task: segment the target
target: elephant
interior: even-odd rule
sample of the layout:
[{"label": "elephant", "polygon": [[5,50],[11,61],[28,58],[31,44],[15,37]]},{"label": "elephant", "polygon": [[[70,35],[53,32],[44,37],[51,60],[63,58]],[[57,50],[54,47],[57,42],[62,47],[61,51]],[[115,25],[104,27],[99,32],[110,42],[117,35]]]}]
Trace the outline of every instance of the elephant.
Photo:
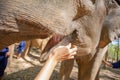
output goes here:
[{"label": "elephant", "polygon": [[[109,10],[109,12],[107,12],[107,17],[106,15],[105,20],[102,26],[103,26],[102,29],[100,38],[98,46],[96,47],[96,51],[94,56],[91,59],[91,56],[89,61],[86,60],[89,59],[89,56],[84,56],[83,58],[83,56],[76,59],[76,60],[78,64],[79,71],[77,72],[79,72],[78,76],[78,80],[99,80],[98,77],[98,73],[100,65],[102,61],[103,57],[105,54],[107,47],[106,45],[115,39],[117,39],[120,35],[120,30],[119,32],[120,28],[120,6],[117,5],[116,7]],[[68,80],[70,73],[72,69],[72,67],[68,67],[66,66],[71,66],[73,65],[73,61],[71,60],[72,61],[67,61],[62,63],[60,73],[60,80]]]},{"label": "elephant", "polygon": [[[81,71],[79,69],[79,76],[78,80],[94,80],[94,79],[96,75],[94,74],[93,76],[91,72],[92,72],[92,68],[94,64],[95,61],[93,61],[96,57],[94,57],[94,56],[96,52],[96,48],[99,43],[100,36],[102,27],[102,23],[103,23],[106,12],[106,8],[103,1],[96,1],[95,5],[98,5],[95,7],[95,11],[90,15],[87,15],[83,17],[76,20],[76,26],[82,26],[76,30],[78,30],[79,31],[75,31],[73,32],[78,34],[72,34],[65,39],[67,40],[62,40],[57,46],[64,43],[64,44],[71,41],[73,43],[77,45],[78,47],[79,45],[78,50],[78,56],[77,54],[76,59],[79,59],[79,57],[81,54],[82,56],[82,60],[79,60],[78,61],[86,60],[85,63],[82,63],[83,66],[79,65],[81,68],[82,66]],[[74,60],[68,60],[64,62],[62,62],[60,73],[60,78],[58,79],[63,80],[68,80],[69,78],[70,73],[73,65]],[[90,62],[88,67],[85,67],[88,62]],[[87,56],[85,56],[83,57],[83,55],[86,53]],[[94,22],[97,22],[95,25]],[[93,60],[89,60],[92,58]],[[78,62],[78,63],[79,64],[81,62]],[[98,30],[98,31],[95,30],[99,29]],[[95,72],[94,69],[93,71]],[[85,73],[87,72],[88,74]],[[88,27],[89,25],[89,29]],[[71,37],[72,35],[72,39]],[[80,54],[79,56],[79,52]]]},{"label": "elephant", "polygon": [[64,36],[70,35],[76,28],[78,26],[74,26],[76,25],[76,20],[86,15],[92,14],[92,10],[94,10],[94,6],[96,5],[93,5],[91,0],[52,0],[13,0],[0,0],[0,39],[0,49],[1,49],[14,43],[17,42],[24,40],[24,41],[32,39],[41,38],[41,39],[46,38],[54,34],[58,34]]},{"label": "elephant", "polygon": [[[106,41],[104,46],[100,45],[104,43],[103,42],[102,38],[106,33],[111,34],[110,32],[112,28],[114,29],[115,27],[109,28],[105,27],[106,28],[106,32],[104,32],[104,28],[103,26],[102,26],[106,16],[106,10],[105,1],[110,1],[108,0],[18,0],[1,0],[0,3],[0,45],[1,43],[0,48],[1,49],[11,44],[22,40],[26,40],[40,38],[42,39],[55,34],[62,36],[62,40],[60,41],[58,45],[54,46],[50,51],[56,47],[57,46],[62,45],[66,45],[71,42],[73,44],[77,45],[78,49],[76,57],[79,66],[79,70],[78,75],[79,73],[78,79],[81,80],[94,80],[98,71],[98,66],[97,69],[95,68],[97,59],[98,52],[101,52],[101,48],[108,44]],[[69,61],[63,62],[61,66],[65,66],[61,69],[67,70],[66,69],[67,68],[70,72],[73,65],[73,59]],[[68,62],[72,63],[69,67],[65,67],[66,65],[63,63],[70,63]],[[69,78],[64,78],[63,73],[61,79],[67,80]],[[110,43],[109,37],[107,36],[105,42],[106,40]],[[68,75],[66,70],[66,72],[64,74]]]}]

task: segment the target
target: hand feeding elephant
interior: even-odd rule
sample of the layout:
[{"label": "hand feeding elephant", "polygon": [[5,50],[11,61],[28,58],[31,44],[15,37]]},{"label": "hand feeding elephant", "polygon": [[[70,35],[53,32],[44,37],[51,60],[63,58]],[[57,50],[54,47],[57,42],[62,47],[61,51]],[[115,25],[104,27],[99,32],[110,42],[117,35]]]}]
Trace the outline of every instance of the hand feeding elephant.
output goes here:
[{"label": "hand feeding elephant", "polygon": [[[93,47],[92,51],[94,51],[95,46],[98,44],[99,37],[100,35],[100,31],[95,35],[97,36],[92,36],[93,35],[95,30],[98,29],[102,30],[101,29],[101,27],[99,24],[103,22],[105,11],[104,7],[103,3],[104,4],[102,0],[97,0],[95,5],[94,6],[90,0],[56,0],[52,1],[48,0],[30,0],[19,0],[21,1],[15,0],[5,0],[7,1],[1,0],[0,3],[0,34],[3,34],[1,35],[0,36],[1,37],[0,42],[1,46],[0,47],[1,49],[17,41],[24,40],[26,40],[36,38],[46,38],[46,37],[55,33],[65,36],[70,34],[75,30],[76,30],[78,37],[76,40],[77,42],[75,43],[81,43],[77,46],[79,46],[80,55],[84,55],[92,53],[91,52],[92,45]],[[95,26],[92,26],[94,30],[90,30],[92,29],[86,24],[85,26],[85,23],[91,24],[93,23],[91,20],[91,19],[95,21],[97,24],[96,26],[99,25],[98,27],[94,28]],[[93,46],[92,40],[90,37],[94,38],[95,42]],[[94,14],[95,14],[96,19],[92,18]],[[62,45],[66,45],[65,44],[64,42],[63,44],[61,40]],[[99,15],[102,18],[100,19],[99,20]],[[87,17],[91,17],[88,19],[87,21]],[[104,12],[99,12],[102,10]],[[69,43],[70,41],[68,40],[67,42]],[[72,36],[68,36],[68,38],[70,37]],[[96,39],[95,37],[96,37],[98,38]],[[83,26],[84,24],[84,28]]]},{"label": "hand feeding elephant", "polygon": [[[27,40],[37,38],[45,38],[53,34],[54,33],[64,36],[69,35],[63,39],[60,43],[62,43],[58,45],[65,45],[70,42],[73,41],[79,48],[77,57],[78,56],[87,55],[94,56],[94,55],[96,52],[96,48],[99,42],[101,32],[102,28],[102,24],[104,20],[106,8],[105,9],[104,1],[102,0],[96,0],[95,4],[94,4],[89,0],[42,0],[18,0],[5,0],[7,1],[1,0],[0,3],[0,45],[1,43],[0,48],[1,49],[15,42],[22,40]],[[92,67],[94,62],[92,61],[88,64],[92,65],[88,67],[83,71],[82,72],[84,73],[80,73],[81,71],[79,68],[79,72],[79,80],[81,79],[84,80],[94,80],[94,77],[91,77],[91,72],[94,71],[90,68]],[[77,39],[75,35],[75,38],[74,39],[74,34],[71,34],[74,30],[77,35]],[[86,77],[85,74],[88,69],[90,72],[89,71]],[[87,61],[86,59],[86,62],[89,61],[89,57]],[[84,57],[87,58],[87,56]],[[93,1],[95,0],[91,0]]]},{"label": "hand feeding elephant", "polygon": [[[120,28],[120,8],[117,4],[117,7],[111,9],[107,16],[106,16],[103,26],[101,33],[101,36],[100,41],[98,45],[98,47],[96,47],[96,51],[94,56],[89,58],[91,58],[92,59],[88,61],[89,57],[89,55],[88,57],[86,56],[83,57],[83,56],[78,59],[77,57],[77,61],[79,69],[78,80],[98,80],[97,75],[98,77],[97,73],[99,70],[99,69],[101,62],[106,50],[106,47],[105,46],[111,41],[119,37],[120,35],[120,30],[119,32]],[[72,68],[70,69],[71,68],[66,66],[70,65],[72,66],[73,61],[69,62],[67,61],[63,63],[62,62],[61,74],[62,80],[68,80],[68,76],[70,75],[70,72]],[[63,71],[66,70],[65,72]]]},{"label": "hand feeding elephant", "polygon": [[76,22],[73,22],[76,20],[86,15],[92,14],[93,10],[94,10],[94,6],[91,1],[92,0],[0,0],[0,39],[0,49],[1,49],[9,45],[22,40],[26,40],[38,38],[45,38],[54,34],[58,34],[62,36],[66,36],[71,34],[72,32],[78,28],[78,24],[76,27]]},{"label": "hand feeding elephant", "polygon": [[[96,52],[96,48],[99,43],[100,36],[102,27],[102,24],[104,20],[104,18],[106,14],[106,8],[103,0],[96,0],[95,4],[93,5],[95,5],[92,13],[88,15],[82,16],[84,17],[78,18],[76,21],[75,19],[73,24],[76,26],[76,31],[74,31],[74,33],[67,37],[65,38],[67,39],[62,40],[57,46],[61,44],[64,45],[69,43],[70,42],[71,42],[76,45],[78,46],[78,53],[76,57],[78,63],[79,69],[78,80],[94,80],[95,76],[96,75],[92,75],[92,71],[95,71],[91,69],[94,65],[94,61],[93,60],[89,60],[94,56]],[[58,79],[63,80],[68,80],[69,78],[70,73],[72,69],[74,60],[68,60],[63,62],[62,61],[60,73],[60,78]],[[83,56],[86,54],[88,56]],[[86,64],[88,64],[88,63],[89,61],[89,65]],[[80,57],[81,55],[82,57],[82,58]],[[84,61],[81,60],[86,60]],[[81,63],[82,61],[82,65]],[[86,66],[87,65],[87,68]]]},{"label": "hand feeding elephant", "polygon": [[[108,35],[106,36],[107,32],[109,33],[108,34],[112,33],[110,32],[112,31],[111,29],[115,29],[116,26],[118,30],[119,28],[119,21],[120,21],[118,17],[118,21],[113,21],[117,19],[114,18],[114,19],[111,17],[111,14],[113,14],[115,18],[116,17],[118,16],[119,13],[120,15],[119,8],[118,4],[114,3],[112,4],[110,3],[109,5],[107,4],[108,7],[106,7],[110,9],[107,11],[110,11],[106,13],[109,14],[106,18],[104,23],[103,26],[100,43],[99,44],[97,48],[96,49],[95,55],[92,57],[86,56],[78,57],[77,60],[79,68],[79,73],[78,78],[79,76],[78,80],[95,80],[99,79],[97,78],[98,74],[97,76],[98,73],[97,73],[99,69],[102,59],[105,54],[105,52],[107,48],[108,47],[100,48],[101,47],[102,47],[108,44],[111,40],[109,40],[110,36],[109,38]],[[60,74],[61,74],[60,76],[60,80],[68,80],[69,78],[70,73],[72,69],[73,64],[73,60],[69,60],[64,62],[63,62],[61,67]],[[119,30],[117,31],[114,31],[114,33],[117,32],[117,35],[119,35]],[[112,18],[113,19],[112,24],[113,25],[109,24],[111,23]],[[105,27],[106,24],[107,29],[104,29]],[[108,28],[111,27],[108,25],[112,25],[111,26],[112,28]],[[109,32],[107,31],[106,30],[111,30]],[[43,58],[46,59],[46,58],[47,57]],[[116,14],[113,13],[115,12]],[[106,37],[104,37],[105,35]],[[74,42],[76,42],[75,40]]]},{"label": "hand feeding elephant", "polygon": [[[95,8],[92,14],[91,15],[87,15],[77,20],[76,21],[76,25],[79,25],[80,26],[77,32],[77,35],[78,37],[72,41],[72,42],[78,46],[78,55],[76,57],[77,62],[78,66],[78,80],[95,80],[96,74],[98,73],[96,73],[97,71],[95,67],[94,67],[96,62],[95,61],[97,50],[97,46],[98,46],[101,33],[102,28],[102,24],[104,21],[104,20],[106,13],[106,8],[103,0],[96,0],[95,4]],[[68,80],[69,78],[70,72],[71,72],[74,61],[75,60],[69,60],[62,62],[60,72],[60,80]],[[88,54],[84,56],[85,53]],[[81,58],[80,56],[83,54],[83,55]]]}]

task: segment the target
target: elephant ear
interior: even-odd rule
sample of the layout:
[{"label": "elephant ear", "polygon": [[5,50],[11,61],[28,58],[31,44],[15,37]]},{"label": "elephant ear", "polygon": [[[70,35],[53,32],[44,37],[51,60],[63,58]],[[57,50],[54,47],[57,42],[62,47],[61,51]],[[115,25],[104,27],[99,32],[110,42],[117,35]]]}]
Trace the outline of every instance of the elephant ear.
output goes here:
[{"label": "elephant ear", "polygon": [[105,21],[104,21],[102,30],[100,40],[99,47],[105,47],[107,44],[115,39],[119,38],[120,36],[120,7],[113,9],[106,17]]}]

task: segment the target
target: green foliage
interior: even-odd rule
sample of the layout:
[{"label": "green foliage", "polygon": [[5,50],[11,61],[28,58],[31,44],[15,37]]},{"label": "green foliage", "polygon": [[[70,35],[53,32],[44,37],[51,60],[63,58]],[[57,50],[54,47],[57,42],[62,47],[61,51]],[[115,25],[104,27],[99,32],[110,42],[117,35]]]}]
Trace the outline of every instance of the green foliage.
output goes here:
[{"label": "green foliage", "polygon": [[108,55],[109,53],[108,58],[114,59],[112,60],[116,60],[117,58],[117,53],[120,58],[120,49],[118,44],[111,44],[110,42],[108,49]]}]

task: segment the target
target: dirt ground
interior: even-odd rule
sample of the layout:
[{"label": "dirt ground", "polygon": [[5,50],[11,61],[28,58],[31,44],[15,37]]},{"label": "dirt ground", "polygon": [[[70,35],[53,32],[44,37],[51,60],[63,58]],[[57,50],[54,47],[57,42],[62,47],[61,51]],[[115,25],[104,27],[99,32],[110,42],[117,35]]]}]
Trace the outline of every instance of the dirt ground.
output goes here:
[{"label": "dirt ground", "polygon": [[[26,58],[23,58],[19,59],[13,58],[13,61],[9,64],[8,65],[6,69],[4,79],[2,80],[34,80],[34,78],[40,70],[43,64],[40,64],[39,60],[37,59],[39,59],[39,55],[38,52],[34,51],[30,51],[32,52],[28,55],[30,56]],[[99,77],[100,75],[100,80],[120,80],[120,69],[114,69],[107,67],[108,68],[103,68],[100,70],[100,74]],[[77,75],[78,71],[77,70],[77,66],[75,65],[72,71],[70,78],[70,80],[77,80]],[[57,65],[51,78],[51,80],[57,80],[58,71],[59,69],[60,63],[57,64],[59,65]]]}]

